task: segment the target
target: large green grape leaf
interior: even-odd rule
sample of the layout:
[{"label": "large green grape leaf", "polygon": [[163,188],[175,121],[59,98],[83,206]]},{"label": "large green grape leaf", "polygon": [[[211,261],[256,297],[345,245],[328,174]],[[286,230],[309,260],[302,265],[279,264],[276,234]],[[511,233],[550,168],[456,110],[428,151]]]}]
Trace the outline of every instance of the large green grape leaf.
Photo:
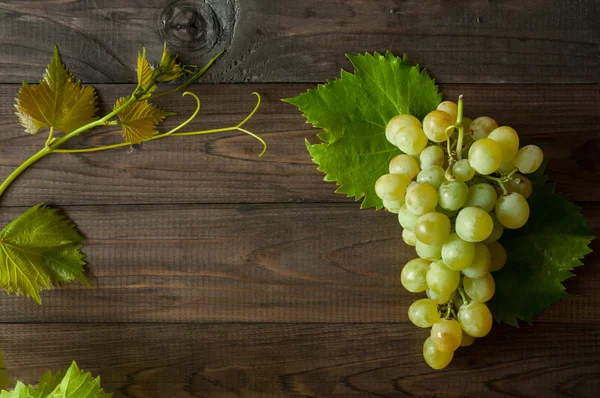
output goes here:
[{"label": "large green grape leaf", "polygon": [[58,372],[53,375],[49,370],[42,376],[37,386],[26,385],[19,381],[13,391],[4,391],[0,392],[0,398],[111,398],[112,394],[104,392],[100,385],[100,377],[93,378],[90,373],[86,373],[79,369],[74,361],[66,372]]},{"label": "large green grape leaf", "polygon": [[583,265],[580,259],[591,251],[588,246],[594,236],[584,217],[580,213],[580,208],[568,201],[566,196],[555,193],[554,184],[547,183],[541,167],[534,175],[529,176],[533,184],[533,192],[528,200],[531,212],[529,220],[523,228],[514,230],[506,230],[500,241],[507,251],[507,263],[504,268],[494,274],[496,289],[494,297],[488,304],[496,320],[518,326],[518,319],[531,323],[533,317],[561,299],[569,297],[562,282],[573,276],[573,268]]},{"label": "large green grape leaf", "polygon": [[0,287],[4,289],[9,293],[24,294],[33,298],[41,304],[40,291],[44,288],[48,289],[53,285],[77,280],[91,287],[83,273],[84,257],[80,250],[83,237],[79,234],[73,222],[54,209],[38,204],[25,212],[3,228],[0,234]]},{"label": "large green grape leaf", "polygon": [[421,119],[439,104],[441,96],[433,79],[417,65],[411,65],[406,56],[397,58],[388,52],[384,55],[376,53],[348,57],[356,69],[354,75],[343,70],[339,78],[310,90],[296,97],[283,100],[297,106],[310,124],[324,131],[318,135],[322,142],[317,144],[306,144],[314,162],[319,165],[318,169],[326,174],[325,181],[336,182],[339,186],[336,192],[363,200],[361,208],[382,208],[382,201],[375,195],[374,184],[378,178],[386,173],[390,160],[400,153],[399,149],[389,143],[385,136],[385,126],[392,117],[399,114],[411,114]]}]

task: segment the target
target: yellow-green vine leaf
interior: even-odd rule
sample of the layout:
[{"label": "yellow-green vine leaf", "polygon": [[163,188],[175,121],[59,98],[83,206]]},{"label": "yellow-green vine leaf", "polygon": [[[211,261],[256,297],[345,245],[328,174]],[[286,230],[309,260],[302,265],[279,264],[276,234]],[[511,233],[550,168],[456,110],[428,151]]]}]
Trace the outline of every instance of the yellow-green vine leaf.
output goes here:
[{"label": "yellow-green vine leaf", "polygon": [[144,47],[142,52],[138,52],[137,65],[137,76],[139,87],[148,92],[152,92],[156,88],[155,84],[153,87],[153,71],[151,67],[146,58],[146,51]]},{"label": "yellow-green vine leaf", "polygon": [[[140,143],[148,139],[159,132],[156,129],[156,125],[163,121],[168,116],[174,115],[172,113],[166,112],[146,100],[133,103],[118,113],[123,132],[123,136],[126,142]],[[114,108],[116,109],[124,104],[128,99],[124,97],[116,101]]]},{"label": "yellow-green vine leaf", "polygon": [[166,42],[163,51],[159,65],[160,73],[158,77],[158,81],[163,82],[167,82],[176,79],[181,76],[185,73],[184,67],[177,62],[177,56],[172,56],[167,50]]},{"label": "yellow-green vine leaf", "polygon": [[81,86],[80,81],[76,81],[61,61],[57,48],[55,46],[53,58],[42,79],[38,85],[30,85],[24,82],[18,94],[15,106],[17,110],[16,114],[27,133],[34,134],[42,128],[51,127],[57,130],[67,133],[93,121],[96,110],[96,94],[94,88],[90,86]]},{"label": "yellow-green vine leaf", "polygon": [[29,209],[3,228],[0,234],[0,287],[11,293],[32,297],[37,302],[41,304],[40,292],[43,288],[50,290],[51,286],[76,280],[90,287],[90,283],[83,274],[84,256],[80,249],[83,238],[72,221],[54,209],[39,204]]},{"label": "yellow-green vine leaf", "polygon": [[52,374],[49,370],[42,376],[37,386],[26,385],[19,381],[13,391],[4,391],[0,392],[0,398],[111,398],[113,394],[104,392],[100,385],[100,377],[93,378],[91,374],[83,372],[74,361],[66,372],[59,372]]},{"label": "yellow-green vine leaf", "polygon": [[348,57],[356,69],[354,74],[342,70],[341,77],[295,97],[283,100],[297,106],[310,124],[324,131],[317,135],[322,143],[315,144],[305,143],[313,161],[325,175],[325,181],[337,182],[337,192],[363,201],[361,208],[373,207],[382,208],[382,202],[375,193],[374,186],[377,179],[388,171],[388,164],[393,157],[401,153],[399,149],[388,142],[385,135],[385,126],[390,119],[399,114],[411,114],[421,119],[440,103],[441,96],[435,83],[424,70],[410,63],[406,57],[397,57],[390,54],[368,54]]}]

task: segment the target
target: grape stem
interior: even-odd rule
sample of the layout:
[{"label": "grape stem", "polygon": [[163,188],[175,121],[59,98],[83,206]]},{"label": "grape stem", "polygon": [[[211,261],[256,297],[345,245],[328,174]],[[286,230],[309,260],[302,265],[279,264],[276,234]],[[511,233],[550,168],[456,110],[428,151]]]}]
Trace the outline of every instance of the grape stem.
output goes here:
[{"label": "grape stem", "polygon": [[511,181],[516,178],[514,175],[518,170],[518,168],[516,168],[506,175],[499,177],[494,177],[486,175],[481,176],[485,178],[496,182],[500,187],[505,195],[508,193],[508,192],[504,184],[507,182]]},{"label": "grape stem", "polygon": [[[464,136],[463,115],[464,104],[463,103],[463,96],[461,93],[458,100],[457,118],[455,124],[448,127],[445,131],[447,146],[447,151],[449,159],[449,164],[444,176],[448,181],[452,181],[456,179],[452,173],[452,168],[457,161],[462,159],[462,149]],[[454,130],[458,130],[458,137],[456,142],[452,142],[450,135]],[[452,149],[456,146],[456,149]]]},{"label": "grape stem", "polygon": [[464,290],[462,286],[463,285],[459,285],[457,289],[462,299],[464,304],[469,304],[470,300],[469,301],[468,297],[464,291]]},{"label": "grape stem", "polygon": [[464,104],[463,103],[463,95],[461,94],[458,99],[458,104],[457,117],[455,126],[457,127],[458,131],[458,137],[456,153],[458,160],[461,160],[462,156],[462,149],[464,136],[463,115]]}]

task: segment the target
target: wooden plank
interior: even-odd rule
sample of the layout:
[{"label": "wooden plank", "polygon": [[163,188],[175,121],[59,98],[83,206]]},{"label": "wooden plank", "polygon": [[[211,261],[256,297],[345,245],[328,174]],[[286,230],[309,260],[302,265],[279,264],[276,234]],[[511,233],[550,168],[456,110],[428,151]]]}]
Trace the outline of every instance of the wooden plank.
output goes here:
[{"label": "wooden plank", "polygon": [[[239,205],[89,206],[64,208],[88,239],[85,248],[93,290],[75,282],[57,290],[43,292],[43,306],[23,297],[0,295],[0,322],[177,322],[181,321],[304,322],[406,322],[408,305],[421,296],[403,291],[398,280],[400,268],[408,260],[416,257],[414,249],[401,242],[401,231],[395,216],[381,211],[359,210],[357,206],[344,204],[280,205]],[[568,290],[577,297],[558,303],[536,319],[542,322],[599,322],[600,294],[600,249],[585,258],[586,265],[575,272],[579,275],[567,283]],[[600,231],[599,205],[590,205],[584,209],[597,236]],[[20,213],[22,209],[10,208],[0,213],[0,226]],[[600,248],[595,240],[593,248]]]},{"label": "wooden plank", "polygon": [[[54,154],[42,160],[24,174],[2,198],[2,206],[20,206],[44,201],[59,204],[218,203],[247,202],[273,203],[280,202],[353,202],[341,195],[334,194],[334,185],[325,182],[308,155],[304,143],[305,137],[315,142],[317,130],[310,127],[294,106],[283,103],[279,99],[296,95],[312,86],[304,85],[200,85],[193,87],[202,96],[203,106],[200,118],[189,127],[193,130],[236,125],[254,106],[253,90],[263,94],[263,106],[247,126],[268,141],[269,151],[259,159],[260,144],[247,136],[230,133],[220,135],[174,138],[145,144],[141,149],[131,151],[127,148],[88,154]],[[441,88],[448,98],[455,98],[461,93],[465,95],[467,116],[488,114],[504,124],[510,124],[520,132],[523,144],[535,143],[541,146],[550,162],[549,171],[550,179],[559,183],[558,189],[579,201],[600,201],[600,164],[596,155],[600,148],[600,85],[565,86],[471,85],[445,85]],[[0,175],[6,176],[45,142],[44,134],[32,137],[24,133],[14,114],[13,101],[18,89],[16,85],[0,85]],[[115,99],[128,93],[132,86],[114,85],[100,85],[99,89],[103,110],[107,111]],[[73,143],[74,147],[94,146],[121,141],[119,130],[106,134],[92,134]],[[174,119],[181,120],[192,112],[193,101],[188,98],[170,97],[160,102],[165,108],[179,111],[182,116]]]},{"label": "wooden plank", "polygon": [[[199,19],[190,18],[179,21],[180,25],[200,25],[200,31],[189,34],[177,45],[184,61],[200,65],[221,48],[228,51],[206,78],[209,82],[317,82],[337,76],[340,69],[349,67],[344,53],[390,50],[398,54],[405,53],[433,72],[439,81],[453,83],[598,83],[600,67],[598,21],[600,17],[598,2],[593,0],[570,2],[551,0],[488,2],[472,0],[462,2],[361,0],[355,1],[284,0],[278,1],[247,0],[234,2],[210,0],[223,28],[222,32],[202,28]],[[85,0],[73,2],[17,0],[0,4],[0,82],[37,81],[42,68],[49,62],[53,45],[58,45],[72,71],[87,82],[132,82],[135,78],[135,56],[140,47],[146,46],[152,59],[158,59],[164,37],[160,14],[169,3],[162,0],[131,0],[123,3],[110,0]],[[223,37],[224,41],[204,42]],[[194,51],[184,51],[189,44]],[[205,20],[212,21],[212,13]]]},{"label": "wooden plank", "polygon": [[477,340],[473,346],[459,349],[449,367],[442,371],[432,371],[422,360],[421,346],[429,331],[406,324],[308,324],[300,325],[278,324],[181,324],[1,325],[2,347],[11,377],[34,384],[45,369],[59,370],[68,366],[74,359],[85,370],[101,376],[102,386],[116,397],[160,398],[215,397],[269,397],[428,396],[455,395],[463,397],[598,397],[599,388],[597,375],[600,371],[600,342],[596,324],[561,325],[540,323],[532,327],[514,328],[507,326],[495,327],[487,337]]}]

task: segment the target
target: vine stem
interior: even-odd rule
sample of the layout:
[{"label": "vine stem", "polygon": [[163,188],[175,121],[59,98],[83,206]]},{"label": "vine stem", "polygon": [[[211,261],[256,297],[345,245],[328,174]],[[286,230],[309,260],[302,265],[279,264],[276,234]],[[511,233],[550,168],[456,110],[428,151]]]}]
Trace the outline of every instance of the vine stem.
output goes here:
[{"label": "vine stem", "polygon": [[458,130],[458,135],[457,146],[456,151],[458,160],[461,160],[462,156],[462,149],[464,136],[463,115],[464,104],[463,103],[463,95],[461,94],[458,99],[458,108],[457,113],[456,126]]}]

